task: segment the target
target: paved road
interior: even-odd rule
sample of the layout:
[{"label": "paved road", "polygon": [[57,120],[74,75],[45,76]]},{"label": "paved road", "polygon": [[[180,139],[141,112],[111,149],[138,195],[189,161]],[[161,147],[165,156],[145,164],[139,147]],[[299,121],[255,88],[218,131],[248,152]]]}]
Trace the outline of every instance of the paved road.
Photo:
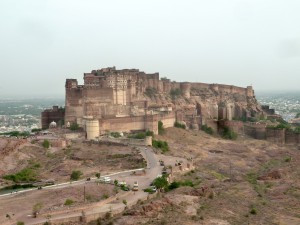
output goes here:
[{"label": "paved road", "polygon": [[[135,180],[131,179],[127,179],[127,178],[131,178],[134,177],[129,175],[131,175],[135,172],[137,172],[145,170],[146,172],[146,177],[145,175],[146,180],[148,180],[152,178],[154,179],[157,175],[161,173],[160,166],[158,165],[158,161],[156,157],[151,148],[147,148],[139,147],[139,149],[144,158],[146,159],[147,163],[147,169],[142,168],[124,171],[114,173],[105,175],[110,177],[112,181],[116,179],[120,181],[124,181],[128,180],[128,184],[132,186]],[[82,180],[70,182],[61,183],[44,187],[42,188],[47,189],[59,189],[72,186],[82,185],[86,183],[86,179],[82,179]],[[37,190],[37,188],[31,188],[29,189],[28,189],[16,192],[0,195],[0,198],[7,197],[18,194]],[[152,180],[146,184],[143,180],[145,180],[144,178],[140,184],[142,188],[145,188]],[[91,181],[95,181],[98,179],[96,178],[91,178]],[[135,178],[139,180],[142,179],[140,178],[142,177]],[[151,176],[148,176],[150,172]]]},{"label": "paved road", "polygon": [[[146,198],[148,194],[142,191],[142,189],[149,187],[150,183],[162,172],[162,168],[159,164],[157,157],[151,148],[139,147],[141,153],[147,162],[147,168],[145,169],[143,168],[134,170],[124,171],[107,175],[105,175],[111,177],[111,180],[117,179],[119,181],[124,181],[132,187],[135,180],[139,182],[139,192],[129,192],[125,194],[128,205],[132,205],[136,203],[140,199]],[[119,203],[115,203],[113,204],[108,202],[101,205],[101,201],[98,206],[90,208],[84,210],[87,215],[99,213],[107,212],[111,210],[122,210],[125,206],[121,200]],[[43,188],[48,189],[59,189],[71,186],[78,185],[82,185],[88,181],[84,180],[81,180],[70,183],[70,182],[53,185]],[[51,216],[52,220],[58,219],[69,218],[77,216],[82,213],[76,212],[69,212]],[[26,224],[31,225],[39,223],[46,222],[45,218],[39,217],[41,218],[26,218]],[[0,198],[7,197],[17,197],[17,194],[24,192],[33,191],[37,190],[37,188],[33,189],[21,191],[15,194],[7,194],[0,196]],[[142,172],[134,174],[134,172],[140,171],[145,170],[146,172],[145,174]],[[98,179],[94,178],[92,180],[87,182],[93,182]]]}]

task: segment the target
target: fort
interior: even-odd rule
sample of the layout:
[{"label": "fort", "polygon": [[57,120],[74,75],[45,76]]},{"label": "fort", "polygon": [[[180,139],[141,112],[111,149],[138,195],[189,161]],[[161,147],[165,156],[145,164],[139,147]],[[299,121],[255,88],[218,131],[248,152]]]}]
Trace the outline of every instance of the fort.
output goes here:
[{"label": "fort", "polygon": [[256,117],[260,116],[264,113],[255,98],[254,92],[251,85],[245,88],[228,85],[184,82],[178,82],[172,81],[166,78],[160,78],[159,73],[148,74],[137,69],[128,69],[118,70],[114,67],[109,67],[85,73],[83,77],[84,85],[79,85],[77,79],[67,79],[65,85],[65,115],[64,120],[67,127],[73,124],[77,124],[86,131],[87,139],[94,139],[100,135],[109,131],[118,132],[126,132],[144,130],[149,130],[157,134],[158,130],[157,122],[162,121],[165,127],[172,127],[176,121],[186,124],[189,129],[198,129],[204,124],[213,123],[213,121],[222,119],[231,121],[234,118],[241,118]]}]

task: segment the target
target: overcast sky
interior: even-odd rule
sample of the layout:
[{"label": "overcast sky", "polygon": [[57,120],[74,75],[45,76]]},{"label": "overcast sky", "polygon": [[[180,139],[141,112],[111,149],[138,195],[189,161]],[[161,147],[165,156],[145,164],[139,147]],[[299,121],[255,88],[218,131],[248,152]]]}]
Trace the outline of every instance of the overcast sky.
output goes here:
[{"label": "overcast sky", "polygon": [[239,86],[253,85],[255,90],[299,90],[300,78],[300,0],[137,0],[25,0],[0,0],[0,75],[0,96],[64,96],[65,78],[76,78],[82,83],[83,73],[104,67],[115,66],[119,69],[128,68],[136,68],[149,73],[159,72],[161,77],[166,76],[172,80],[198,82],[233,84]]}]

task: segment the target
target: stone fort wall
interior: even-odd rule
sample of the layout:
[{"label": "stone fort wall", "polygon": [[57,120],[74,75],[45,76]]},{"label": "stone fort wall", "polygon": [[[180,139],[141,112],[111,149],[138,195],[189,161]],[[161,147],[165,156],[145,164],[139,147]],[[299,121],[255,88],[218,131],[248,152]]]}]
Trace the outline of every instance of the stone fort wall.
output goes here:
[{"label": "stone fort wall", "polygon": [[[175,82],[164,78],[160,80],[159,73],[148,74],[137,69],[129,69],[117,70],[114,66],[97,70],[94,70],[89,73],[84,73],[84,85],[78,85],[77,79],[67,79],[65,84],[66,92],[65,115],[65,124],[77,122],[80,126],[84,126],[84,117],[90,117],[99,121],[100,134],[107,130],[112,131],[118,131],[141,130],[148,129],[156,132],[157,128],[157,123],[159,120],[163,121],[165,127],[172,127],[176,118],[175,114],[170,114],[162,113],[158,115],[149,115],[146,99],[144,95],[147,89],[154,90],[158,93],[165,94],[169,94],[171,90],[180,89],[183,97],[187,99],[191,98],[191,89],[209,89],[220,93],[239,94],[245,96],[255,96],[252,87],[244,88],[228,85],[182,82]],[[233,107],[222,113],[223,117],[231,119]],[[194,119],[192,117],[188,119],[192,125],[199,125],[201,118]],[[218,117],[218,112],[215,110],[213,117]],[[201,108],[198,113],[201,115]]]},{"label": "stone fort wall", "polygon": [[166,114],[160,115],[158,114],[154,115],[140,116],[117,118],[119,117],[104,119],[99,119],[99,135],[104,134],[108,131],[115,132],[127,132],[139,130],[150,130],[154,132],[156,134],[158,134],[158,121],[162,121],[165,128],[172,127],[174,126],[174,123],[176,119],[175,117],[175,113],[169,113],[171,114]]}]

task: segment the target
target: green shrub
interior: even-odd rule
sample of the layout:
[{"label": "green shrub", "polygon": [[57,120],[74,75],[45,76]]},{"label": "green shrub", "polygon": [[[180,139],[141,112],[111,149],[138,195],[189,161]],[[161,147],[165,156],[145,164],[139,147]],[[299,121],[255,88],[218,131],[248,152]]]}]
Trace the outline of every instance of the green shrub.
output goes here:
[{"label": "green shrub", "polygon": [[73,131],[75,131],[79,129],[79,125],[75,122],[71,124],[69,129]]},{"label": "green shrub", "polygon": [[17,225],[25,225],[25,223],[21,221],[19,221],[18,220]]},{"label": "green shrub", "polygon": [[104,194],[103,193],[102,198],[105,199],[109,198],[109,195],[108,194]]},{"label": "green shrub", "polygon": [[255,215],[257,214],[257,210],[253,205],[250,210],[250,214]]},{"label": "green shrub", "polygon": [[237,137],[238,136],[237,133],[227,127],[225,127],[223,133],[222,132],[222,137],[225,139],[235,140]]},{"label": "green shrub", "polygon": [[69,206],[75,203],[74,202],[72,199],[71,199],[66,199],[64,205]]},{"label": "green shrub", "polygon": [[190,180],[186,180],[182,182],[180,182],[181,187],[182,186],[187,186],[194,187],[194,183]]},{"label": "green shrub", "polygon": [[288,156],[284,157],[284,162],[290,162],[292,158],[291,156]]},{"label": "green shrub", "polygon": [[145,139],[146,137],[146,133],[144,132],[139,132],[139,133],[128,135],[129,138],[138,139]]},{"label": "green shrub", "polygon": [[207,126],[208,125],[202,125],[201,128],[201,130],[207,133],[208,134],[213,135],[214,132],[212,128]]},{"label": "green shrub", "polygon": [[184,181],[175,181],[171,183],[168,187],[168,190],[172,190],[180,187],[181,186],[187,186],[194,187],[194,183],[192,181],[188,180]]},{"label": "green shrub", "polygon": [[50,142],[46,139],[45,139],[42,144],[43,147],[47,149],[50,147]]},{"label": "green shrub", "polygon": [[158,121],[158,134],[160,135],[164,134],[165,130],[163,124],[163,122],[162,121]]},{"label": "green shrub", "polygon": [[156,188],[160,189],[163,188],[164,188],[168,186],[168,182],[165,176],[161,176],[163,177],[158,177],[153,181],[153,185],[157,187]]},{"label": "green shrub", "polygon": [[27,131],[22,132],[18,131],[13,131],[9,132],[1,133],[1,135],[8,135],[12,137],[26,137],[30,136],[30,133]]},{"label": "green shrub", "polygon": [[180,187],[180,183],[175,181],[171,183],[168,187],[169,190],[172,190]]},{"label": "green shrub", "polygon": [[169,147],[167,142],[166,141],[162,141],[153,139],[152,142],[152,146],[158,149],[161,149],[164,154],[165,152],[169,151]]},{"label": "green shrub", "polygon": [[74,172],[73,170],[70,176],[70,179],[74,181],[78,180],[81,176],[83,173],[82,172],[78,170],[74,170]]},{"label": "green shrub", "polygon": [[124,205],[127,205],[127,200],[123,199],[125,200],[122,201]]},{"label": "green shrub", "polygon": [[257,184],[258,174],[254,172],[251,172],[246,175],[246,179],[250,184],[255,185]]},{"label": "green shrub", "polygon": [[174,123],[174,127],[181,128],[182,129],[186,129],[186,125],[184,124],[178,123],[180,122],[175,121]]},{"label": "green shrub", "polygon": [[111,136],[115,138],[117,138],[121,137],[121,134],[118,132],[111,132],[110,135]]},{"label": "green shrub", "polygon": [[43,129],[39,129],[35,128],[30,131],[33,132],[33,133],[41,131]]},{"label": "green shrub", "polygon": [[153,138],[154,134],[153,131],[146,130],[148,131],[144,132],[141,132],[133,134],[128,135],[128,138],[139,139],[145,139],[147,135],[148,136],[152,136]]},{"label": "green shrub", "polygon": [[154,134],[153,131],[151,131],[147,130],[145,134],[147,135],[145,136],[152,136],[153,138]]},{"label": "green shrub", "polygon": [[180,96],[182,95],[182,94],[181,90],[177,88],[178,89],[172,89],[170,92],[171,98],[174,100]]},{"label": "green shrub", "polygon": [[154,88],[152,88],[148,87],[147,89],[146,87],[145,94],[145,95],[151,98],[155,96],[157,94],[157,90]]},{"label": "green shrub", "polygon": [[15,182],[15,183],[24,182],[33,182],[37,180],[37,175],[35,171],[33,169],[29,168],[26,168],[22,170],[15,174],[11,174],[3,176],[3,178],[7,180],[11,180]]}]

